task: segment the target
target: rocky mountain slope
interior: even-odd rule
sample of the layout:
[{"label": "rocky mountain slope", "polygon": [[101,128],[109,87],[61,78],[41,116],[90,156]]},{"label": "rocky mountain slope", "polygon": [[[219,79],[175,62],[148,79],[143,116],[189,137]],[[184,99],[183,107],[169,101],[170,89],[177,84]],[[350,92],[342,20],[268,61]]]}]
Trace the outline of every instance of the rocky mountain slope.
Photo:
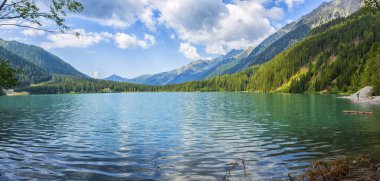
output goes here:
[{"label": "rocky mountain slope", "polygon": [[219,72],[218,75],[229,74],[238,72],[243,70],[250,66],[264,63],[270,60],[290,46],[297,42],[301,40],[309,34],[310,30],[314,28],[329,22],[334,19],[346,17],[359,10],[361,6],[360,0],[334,0],[322,3],[319,7],[315,9],[310,13],[303,16],[298,20],[288,24],[272,35],[263,41],[262,43],[252,50],[253,49],[247,49],[246,52],[250,52],[248,56],[238,58],[230,61],[230,63],[217,66],[224,71]]},{"label": "rocky mountain slope", "polygon": [[294,93],[311,92],[334,93],[351,93],[355,92],[363,87],[369,86],[373,86],[373,94],[380,95],[380,30],[380,11],[374,11],[370,9],[364,8],[357,12],[347,18],[337,19],[314,29],[303,39],[274,57],[273,59],[259,66],[254,66],[235,74],[216,77],[208,80],[168,86],[168,90],[183,91],[246,91],[269,92],[287,92]]},{"label": "rocky mountain slope", "polygon": [[126,82],[139,84],[152,85],[164,85],[181,83],[191,81],[202,80],[206,78],[205,72],[215,67],[220,63],[224,61],[235,57],[239,55],[244,51],[240,50],[232,50],[227,54],[211,60],[201,60],[190,63],[178,69],[153,75],[145,75],[130,79],[123,78],[117,75],[113,75],[105,79],[106,80],[116,81],[121,82]]},{"label": "rocky mountain slope", "polygon": [[346,17],[360,9],[361,5],[360,0],[331,0],[333,1],[323,3],[317,8],[308,14],[303,16],[298,20],[288,24],[266,39],[255,48],[249,48],[244,51],[233,50],[226,55],[212,60],[204,60],[193,62],[185,66],[175,70],[152,75],[145,75],[131,79],[126,79],[115,76],[108,77],[104,80],[109,80],[150,85],[164,85],[181,83],[190,81],[203,80],[226,74],[231,74],[242,71],[251,66],[264,63],[270,60],[283,51],[308,35],[312,29],[329,22],[334,19]]}]

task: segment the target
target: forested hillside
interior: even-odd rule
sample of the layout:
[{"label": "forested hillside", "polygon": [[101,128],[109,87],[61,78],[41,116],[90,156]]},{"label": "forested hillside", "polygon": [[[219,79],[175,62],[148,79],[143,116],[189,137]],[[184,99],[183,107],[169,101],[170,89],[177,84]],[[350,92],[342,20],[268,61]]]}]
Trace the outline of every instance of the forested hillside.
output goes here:
[{"label": "forested hillside", "polygon": [[19,89],[33,93],[57,93],[80,92],[95,92],[112,91],[116,92],[135,91],[246,91],[269,92],[290,92],[294,93],[307,92],[317,92],[322,91],[327,93],[354,92],[363,87],[369,85],[374,86],[377,93],[380,94],[380,13],[367,9],[363,9],[345,19],[338,19],[312,30],[308,36],[281,53],[268,62],[259,66],[251,67],[244,71],[231,75],[226,75],[214,78],[204,81],[192,82],[161,87],[148,86],[82,78],[62,76],[55,77],[53,81],[37,86]]},{"label": "forested hillside", "polygon": [[379,13],[368,9],[364,9],[346,19],[339,19],[313,30],[307,37],[275,57],[275,58],[259,67],[251,68],[241,73],[214,78],[206,81],[195,82],[165,87],[169,90],[186,91],[248,91],[271,92],[308,92],[324,91],[332,93],[339,92],[353,92],[364,86],[371,85],[375,87],[379,94],[380,80],[380,17]]},{"label": "forested hillside", "polygon": [[[260,53],[256,53],[252,52],[249,56],[241,58],[233,59],[230,63],[219,66],[217,68],[218,71],[213,72],[210,77],[216,77],[212,75],[218,75],[231,74],[245,70],[246,68],[254,65],[258,65],[266,62],[270,60],[290,46],[295,43],[299,41],[308,35],[310,31],[310,27],[308,25],[300,23],[299,25],[297,24],[295,29],[287,33],[280,38],[275,42],[267,47]],[[254,51],[258,51],[257,48],[255,48]]]},{"label": "forested hillside", "polygon": [[19,56],[41,68],[52,74],[58,74],[78,76],[86,77],[87,76],[78,71],[70,65],[62,60],[58,57],[50,53],[39,47],[31,45],[28,45],[14,41],[7,41],[0,39],[0,46],[9,51]]},{"label": "forested hillside", "polygon": [[218,65],[213,72],[211,71],[206,78],[210,78],[221,75],[230,74],[242,71],[253,65],[258,65],[266,62],[272,59],[277,55],[295,43],[301,40],[308,35],[310,31],[313,27],[317,27],[338,18],[346,17],[359,10],[361,6],[361,0],[334,0],[322,3],[319,7],[315,9],[311,12],[303,16],[299,19],[285,26],[262,42],[255,48],[246,50],[249,55],[231,59],[228,62]]},{"label": "forested hillside", "polygon": [[119,82],[109,81],[96,79],[79,77],[71,76],[57,75],[53,75],[53,79],[51,81],[35,86],[33,86],[16,89],[16,91],[23,92],[21,91],[26,91],[33,94],[47,94],[68,93],[90,93],[113,92],[151,92],[158,91],[159,87],[134,84]]},{"label": "forested hillside", "polygon": [[378,75],[377,80],[379,79],[380,67],[375,68],[371,67],[371,61],[380,62],[378,58],[380,38],[380,16],[376,13],[370,13],[366,9],[362,11],[345,20],[336,20],[341,22],[335,25],[332,23],[329,24],[333,26],[323,26],[317,29],[301,42],[280,54],[271,61],[259,68],[252,78],[252,80],[248,86],[248,89],[263,91],[271,91],[300,92],[306,91],[353,92],[360,88],[368,85],[379,86],[375,81],[376,77],[367,77],[370,75]]},{"label": "forested hillside", "polygon": [[1,47],[0,48],[0,60],[4,60],[9,62],[10,66],[14,69],[19,70],[20,73],[17,76],[18,79],[21,86],[25,85],[34,84],[50,80],[51,76],[48,72],[19,56]]}]

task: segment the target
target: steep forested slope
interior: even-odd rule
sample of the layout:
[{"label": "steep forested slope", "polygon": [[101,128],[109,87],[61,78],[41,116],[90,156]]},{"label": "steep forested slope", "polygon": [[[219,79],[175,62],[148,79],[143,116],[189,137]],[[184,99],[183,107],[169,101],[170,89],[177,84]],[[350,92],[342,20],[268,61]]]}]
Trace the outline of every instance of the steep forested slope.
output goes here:
[{"label": "steep forested slope", "polygon": [[22,85],[34,84],[50,80],[51,76],[48,72],[19,56],[1,47],[0,48],[0,60],[10,61],[9,62],[11,67],[20,71],[21,72],[17,75],[20,83],[22,87]]},{"label": "steep forested slope", "polygon": [[50,53],[39,47],[31,45],[27,45],[19,42],[13,41],[7,41],[0,39],[0,46],[9,51],[19,56],[41,68],[52,74],[60,74],[67,75],[80,76],[84,77],[87,76],[78,71],[70,65],[62,60],[58,57]]},{"label": "steep forested slope", "polygon": [[363,9],[346,19],[339,19],[318,28],[312,30],[309,36],[297,43],[278,55],[273,59],[259,67],[255,67],[240,73],[232,75],[219,77],[204,81],[167,86],[167,90],[188,91],[200,90],[217,91],[223,90],[234,91],[258,91],[267,92],[272,91],[293,92],[316,91],[339,92],[353,92],[364,86],[369,85],[375,86],[379,93],[380,80],[380,14],[367,9]]},{"label": "steep forested slope", "polygon": [[323,3],[311,12],[303,16],[299,19],[285,26],[275,33],[263,41],[263,42],[253,49],[248,49],[246,52],[250,55],[232,59],[231,58],[228,62],[222,63],[216,67],[214,72],[210,72],[206,78],[211,78],[218,75],[231,74],[244,70],[249,66],[262,64],[270,60],[283,51],[295,43],[307,36],[312,28],[317,27],[338,18],[346,17],[360,9],[361,5],[360,0],[331,0],[333,1]]},{"label": "steep forested slope", "polygon": [[363,11],[335,25],[331,26],[324,26],[319,28],[304,40],[274,58],[273,60],[259,68],[252,78],[248,89],[263,91],[273,91],[277,90],[294,92],[313,91],[354,91],[361,87],[368,85],[372,85],[377,86],[372,78],[366,76],[370,74],[375,74],[379,75],[380,67],[377,67],[377,72],[372,72],[370,63],[372,59],[376,59],[379,52],[380,34],[380,16],[377,14],[369,13],[365,10],[361,10]]},{"label": "steep forested slope", "polygon": [[[220,71],[216,72],[215,70],[214,74],[220,75],[227,74],[231,74],[242,71],[248,67],[254,65],[258,65],[266,62],[270,60],[290,46],[299,41],[308,35],[310,31],[310,26],[303,24],[299,24],[301,25],[297,25],[295,29],[287,33],[264,49],[260,53],[256,54],[257,53],[252,52],[249,56],[241,58],[237,58],[231,61],[230,63],[219,66],[216,68]],[[254,51],[258,51],[257,48],[255,48]],[[214,77],[213,75],[208,78]]]}]

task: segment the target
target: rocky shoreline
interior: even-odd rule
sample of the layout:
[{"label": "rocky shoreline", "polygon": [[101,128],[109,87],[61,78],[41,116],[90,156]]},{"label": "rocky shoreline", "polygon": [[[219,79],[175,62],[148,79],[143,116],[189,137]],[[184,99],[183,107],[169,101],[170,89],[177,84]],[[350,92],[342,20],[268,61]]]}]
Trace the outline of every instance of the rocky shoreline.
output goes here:
[{"label": "rocky shoreline", "polygon": [[4,92],[6,96],[14,96],[25,95],[29,95],[29,93],[25,92],[15,92],[14,89],[10,89],[6,90],[3,90],[3,92]]},{"label": "rocky shoreline", "polygon": [[380,96],[371,96],[373,91],[373,87],[369,86],[366,87],[355,93],[350,96],[344,96],[339,98],[341,98],[348,99],[355,103],[366,104],[380,105]]}]

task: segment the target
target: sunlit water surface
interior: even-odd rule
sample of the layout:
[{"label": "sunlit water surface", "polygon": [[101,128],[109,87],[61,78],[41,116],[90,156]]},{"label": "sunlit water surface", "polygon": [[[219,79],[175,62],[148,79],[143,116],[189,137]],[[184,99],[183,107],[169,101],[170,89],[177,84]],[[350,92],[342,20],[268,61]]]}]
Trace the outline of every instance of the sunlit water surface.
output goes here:
[{"label": "sunlit water surface", "polygon": [[[247,168],[253,180],[287,178],[288,173],[296,173],[301,171],[315,160],[326,157],[366,153],[379,160],[380,156],[380,106],[357,105],[334,96],[282,94],[218,93],[126,93],[122,94],[49,95],[12,97],[0,97],[0,179],[75,180],[141,180],[145,179],[162,180],[222,180],[231,161],[239,158],[247,160]],[[343,114],[342,110],[357,110],[374,111],[374,116],[352,115]]]}]

